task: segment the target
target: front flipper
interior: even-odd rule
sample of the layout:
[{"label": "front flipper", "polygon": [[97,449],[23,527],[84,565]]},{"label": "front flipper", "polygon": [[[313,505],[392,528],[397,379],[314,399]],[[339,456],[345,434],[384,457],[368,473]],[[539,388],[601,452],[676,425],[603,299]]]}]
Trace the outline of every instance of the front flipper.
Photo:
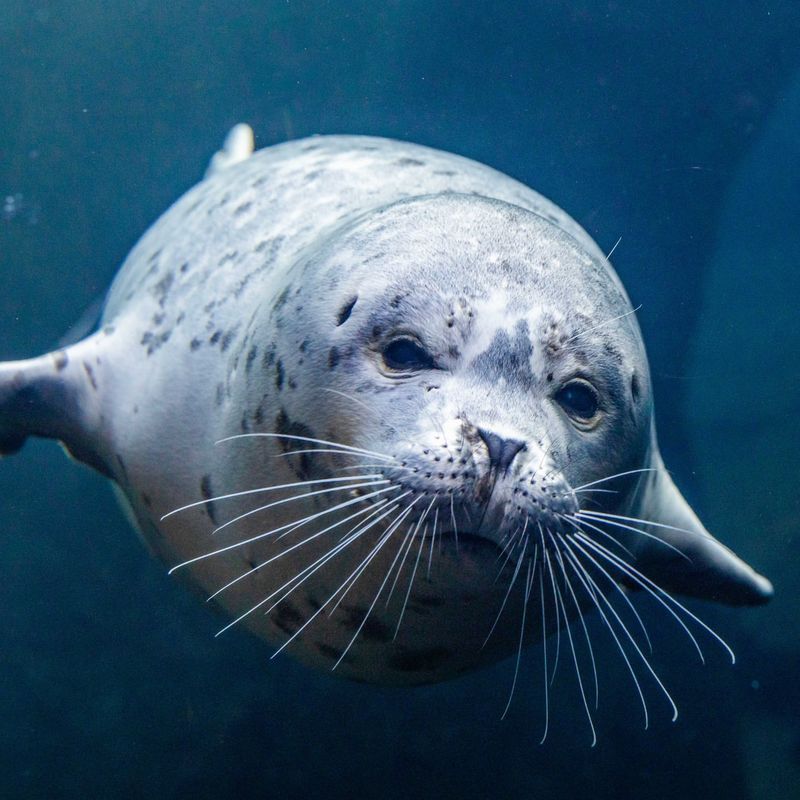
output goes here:
[{"label": "front flipper", "polygon": [[732,605],[756,605],[766,603],[774,595],[771,583],[708,533],[671,479],[657,450],[653,462],[654,471],[649,473],[637,516],[652,523],[646,528],[650,534],[671,546],[667,546],[651,539],[639,539],[636,551],[636,567],[664,590]]},{"label": "front flipper", "polygon": [[63,443],[71,455],[106,475],[110,475],[103,453],[102,441],[101,386],[99,341],[106,334],[98,333],[68,348],[55,351],[37,358],[18,361],[0,362],[0,456],[9,455],[20,449],[29,435],[57,439]]},{"label": "front flipper", "polygon": [[208,178],[225,169],[250,157],[254,150],[254,136],[252,128],[244,123],[239,123],[232,128],[227,135],[221,149],[213,155],[204,177]]}]

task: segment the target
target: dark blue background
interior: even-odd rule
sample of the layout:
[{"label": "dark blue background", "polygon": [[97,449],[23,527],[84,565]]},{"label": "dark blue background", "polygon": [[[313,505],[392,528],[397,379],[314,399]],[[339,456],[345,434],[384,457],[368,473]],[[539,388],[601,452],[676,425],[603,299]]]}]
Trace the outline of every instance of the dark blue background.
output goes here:
[{"label": "dark blue background", "polygon": [[[198,178],[229,127],[242,119],[254,125],[258,147],[313,133],[369,133],[413,140],[476,158],[519,178],[562,205],[608,250],[623,236],[613,260],[639,312],[653,370],[663,451],[683,488],[700,509],[715,508],[710,489],[693,474],[703,458],[719,453],[712,438],[697,437],[685,405],[703,371],[690,367],[693,342],[702,334],[704,286],[720,242],[720,220],[740,165],[752,152],[800,67],[800,6],[790,2],[417,2],[105,3],[93,0],[66,3],[9,1],[0,15],[0,195],[15,198],[0,209],[0,358],[24,357],[48,350],[104,290],[130,247],[151,221]],[[790,797],[800,770],[797,631],[761,637],[758,629],[779,625],[772,611],[701,610],[734,643],[741,659],[733,670],[710,644],[708,667],[697,666],[690,645],[655,611],[657,659],[681,707],[682,717],[672,726],[664,703],[650,690],[654,725],[643,735],[633,690],[613,652],[604,656],[599,746],[593,751],[574,687],[564,670],[550,739],[540,748],[542,714],[537,650],[532,650],[511,715],[499,722],[513,668],[508,663],[451,684],[406,692],[355,686],[307,671],[286,658],[268,663],[269,649],[239,632],[213,640],[219,621],[164,574],[135,539],[102,479],[64,460],[51,443],[33,443],[0,470],[0,797],[274,797],[725,798]],[[798,167],[796,132],[764,168],[781,174],[783,154]],[[787,393],[790,415],[800,410],[791,368],[769,391]],[[735,545],[766,570],[748,530]],[[786,511],[780,532],[797,530],[796,514]],[[796,270],[796,259],[786,245],[786,270]],[[779,470],[797,477],[797,457]],[[767,501],[774,506],[789,496],[785,488]],[[765,423],[783,431],[781,415]]]}]

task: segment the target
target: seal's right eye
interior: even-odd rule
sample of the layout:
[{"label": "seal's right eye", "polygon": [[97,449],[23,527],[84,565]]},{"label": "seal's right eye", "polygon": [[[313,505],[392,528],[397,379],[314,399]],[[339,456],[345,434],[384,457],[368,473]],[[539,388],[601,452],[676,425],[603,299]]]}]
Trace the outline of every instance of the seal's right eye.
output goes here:
[{"label": "seal's right eye", "polygon": [[428,352],[417,342],[407,337],[393,339],[383,347],[382,354],[384,363],[387,368],[394,371],[407,372],[431,369],[435,367],[433,356]]}]

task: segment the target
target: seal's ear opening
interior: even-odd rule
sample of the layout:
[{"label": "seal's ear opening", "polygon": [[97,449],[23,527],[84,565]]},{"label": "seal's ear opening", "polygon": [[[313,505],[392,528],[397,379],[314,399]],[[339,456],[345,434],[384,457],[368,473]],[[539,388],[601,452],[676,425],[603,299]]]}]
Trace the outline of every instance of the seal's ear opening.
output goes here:
[{"label": "seal's ear opening", "polygon": [[649,578],[665,590],[731,605],[758,605],[766,602],[774,595],[770,581],[757,573],[730,550],[709,534],[678,490],[665,468],[660,455],[656,452],[653,462],[654,471],[649,474],[642,508],[647,510],[642,516],[658,524],[650,528],[652,535],[671,545],[675,550],[650,539],[643,540],[637,553],[637,567]]}]

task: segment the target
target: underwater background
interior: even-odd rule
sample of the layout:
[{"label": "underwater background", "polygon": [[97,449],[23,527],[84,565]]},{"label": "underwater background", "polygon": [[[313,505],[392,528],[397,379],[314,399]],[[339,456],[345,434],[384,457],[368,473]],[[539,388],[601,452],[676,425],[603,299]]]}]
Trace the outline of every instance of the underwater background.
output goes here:
[{"label": "underwater background", "polygon": [[661,448],[677,482],[710,530],[775,583],[776,599],[759,610],[689,604],[735,648],[736,665],[707,637],[705,667],[675,622],[639,597],[655,641],[654,663],[681,708],[677,723],[655,690],[648,691],[652,723],[644,733],[636,695],[618,655],[603,647],[595,749],[565,661],[551,703],[550,734],[542,746],[543,706],[537,647],[527,652],[510,715],[500,720],[513,674],[512,660],[450,683],[410,690],[364,687],[310,671],[239,630],[214,639],[220,620],[153,561],[129,526],[106,480],[65,458],[53,442],[30,441],[18,456],[0,462],[0,798],[594,798],[800,799],[800,374],[800,3],[735,0],[620,2],[470,2],[419,0],[324,2],[132,2],[2,0],[0,10],[0,359],[23,358],[51,349],[105,290],[129,249],[152,221],[198,179],[231,125],[244,120],[255,128],[257,148],[313,133],[365,133],[410,140],[476,158],[521,180],[562,206],[609,252],[621,236],[612,260],[638,310],[653,373]]}]

